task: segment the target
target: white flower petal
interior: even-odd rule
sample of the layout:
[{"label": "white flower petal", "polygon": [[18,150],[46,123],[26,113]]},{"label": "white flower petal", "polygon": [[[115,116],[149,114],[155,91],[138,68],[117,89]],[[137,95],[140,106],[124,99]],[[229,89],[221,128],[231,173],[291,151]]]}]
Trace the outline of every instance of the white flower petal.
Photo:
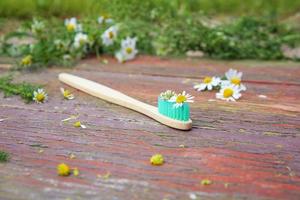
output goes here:
[{"label": "white flower petal", "polygon": [[212,88],[213,88],[211,84],[208,84],[207,87],[208,90],[212,90]]}]

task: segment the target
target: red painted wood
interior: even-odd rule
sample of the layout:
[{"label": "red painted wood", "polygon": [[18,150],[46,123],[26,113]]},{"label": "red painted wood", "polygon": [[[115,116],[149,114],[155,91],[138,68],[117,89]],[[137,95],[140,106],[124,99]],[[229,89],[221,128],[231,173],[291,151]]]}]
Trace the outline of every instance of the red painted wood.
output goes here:
[{"label": "red painted wood", "polygon": [[[18,74],[18,81],[25,80],[45,85],[49,95],[49,101],[43,105],[31,104],[24,104],[18,97],[0,98],[0,119],[4,119],[0,124],[0,148],[11,153],[10,163],[0,165],[0,199],[157,199],[189,199],[189,194],[194,193],[200,199],[299,199],[300,193],[300,139],[299,96],[300,92],[299,65],[292,63],[279,63],[217,62],[206,60],[171,60],[148,57],[143,57],[134,61],[121,65],[110,59],[108,65],[99,64],[99,60],[93,59],[85,60],[75,69],[63,69],[55,68],[34,73]],[[76,96],[76,100],[68,101],[63,100],[58,87],[67,87],[57,81],[57,74],[63,71],[72,73],[100,82],[146,102],[155,105],[158,93],[166,89],[185,90],[197,97],[192,107],[193,130],[187,132],[171,129],[135,112],[99,100],[70,88]],[[221,75],[231,66],[243,71],[248,90],[243,95],[242,99],[235,103],[208,100],[214,99],[215,92],[198,93],[192,89],[193,83],[207,75]],[[63,162],[80,170],[80,176],[60,177],[56,175],[56,165]],[[80,129],[73,127],[72,122],[64,123],[60,122],[71,115],[79,115],[79,120],[86,125],[88,129]],[[159,152],[164,155],[166,162],[163,166],[151,166],[149,162],[151,155]],[[199,183],[204,178],[214,182],[210,185],[204,186]],[[107,179],[99,177],[109,172],[111,176]],[[258,98],[260,94],[267,95],[266,99]],[[71,153],[75,155],[74,159],[69,158]],[[185,148],[178,147],[185,144]]]}]

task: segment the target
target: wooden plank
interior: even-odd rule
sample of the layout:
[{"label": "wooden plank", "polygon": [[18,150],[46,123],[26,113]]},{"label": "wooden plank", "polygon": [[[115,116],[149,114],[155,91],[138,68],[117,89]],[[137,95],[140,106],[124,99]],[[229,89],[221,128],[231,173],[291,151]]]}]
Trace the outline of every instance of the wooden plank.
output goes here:
[{"label": "wooden plank", "polygon": [[[0,98],[0,119],[4,119],[0,124],[0,148],[12,153],[11,161],[6,164],[0,164],[0,199],[158,199],[189,199],[189,194],[193,193],[202,199],[298,199],[300,194],[300,150],[300,132],[299,103],[300,86],[297,78],[299,71],[294,65],[272,67],[268,66],[255,67],[245,63],[240,65],[246,79],[248,89],[241,100],[235,103],[209,100],[214,98],[214,92],[198,93],[192,89],[193,82],[204,75],[212,73],[221,74],[226,70],[226,65],[219,62],[201,61],[166,60],[154,62],[156,58],[145,57],[124,65],[110,61],[110,65],[99,65],[95,59],[86,60],[74,69],[61,69],[55,68],[35,73],[20,74],[18,79],[44,84],[49,94],[49,101],[45,104],[24,104],[18,97]],[[73,73],[107,85],[148,103],[155,105],[157,96],[164,89],[186,90],[196,96],[196,101],[192,106],[193,130],[184,132],[168,128],[142,115],[118,106],[99,100],[75,90],[76,99],[72,101],[63,101],[58,88],[64,85],[57,80],[57,75],[62,71]],[[63,162],[80,169],[80,177],[58,177],[56,173],[56,165]],[[62,124],[61,120],[71,115],[79,115],[79,119],[86,125],[88,129],[80,129],[73,127],[72,122]],[[149,165],[149,157],[156,152],[164,155],[167,163],[158,167]],[[276,84],[263,83],[263,77],[257,69],[261,67],[268,72],[266,81]],[[206,186],[201,186],[200,181],[206,178],[212,180],[213,184]],[[98,177],[108,172],[112,175],[107,180]],[[267,99],[257,97],[261,94],[266,95]],[[77,158],[71,159],[69,154],[74,154]],[[281,76],[283,71],[290,76]],[[204,70],[208,62],[212,65]],[[273,76],[279,78],[275,82]],[[184,71],[179,70],[184,66]]]}]

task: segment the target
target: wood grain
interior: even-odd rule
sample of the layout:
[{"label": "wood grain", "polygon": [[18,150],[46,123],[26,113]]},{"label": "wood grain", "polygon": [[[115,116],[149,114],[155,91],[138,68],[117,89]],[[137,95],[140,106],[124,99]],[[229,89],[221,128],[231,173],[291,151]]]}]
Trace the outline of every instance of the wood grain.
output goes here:
[{"label": "wood grain", "polygon": [[[48,102],[42,105],[32,104],[24,104],[18,97],[0,98],[0,119],[4,119],[0,124],[0,148],[11,153],[11,161],[6,164],[0,164],[0,199],[123,199],[127,200],[138,199],[189,199],[189,194],[194,193],[200,199],[300,199],[300,138],[299,97],[300,93],[299,78],[299,66],[293,63],[257,64],[242,62],[231,64],[244,72],[247,89],[240,101],[233,103],[214,100],[214,92],[199,93],[192,89],[193,83],[199,81],[204,75],[223,74],[229,67],[226,63],[202,60],[171,60],[146,57],[141,57],[135,61],[121,65],[109,59],[109,65],[99,64],[99,60],[91,58],[84,61],[74,69],[54,68],[34,73],[23,73],[18,75],[18,79],[44,84],[49,96]],[[68,87],[57,80],[57,75],[62,72],[72,73],[104,84],[155,106],[158,93],[166,89],[185,90],[195,96],[195,103],[191,105],[191,117],[193,121],[193,129],[188,132],[178,131],[164,126],[143,115],[100,100]],[[56,175],[56,165],[63,162],[80,170],[80,176],[60,177]],[[164,155],[166,162],[163,166],[151,166],[148,159],[157,152]],[[59,90],[61,86],[66,87],[74,92],[76,99],[69,101],[63,100]],[[60,121],[73,115],[78,115],[78,118],[88,129],[75,128],[72,121],[64,123]],[[202,178],[214,181],[211,185],[204,186],[200,184]],[[109,172],[112,176],[106,180],[99,176]],[[257,96],[266,94],[267,98],[261,98]],[[74,154],[76,158],[71,159],[69,154]]]}]

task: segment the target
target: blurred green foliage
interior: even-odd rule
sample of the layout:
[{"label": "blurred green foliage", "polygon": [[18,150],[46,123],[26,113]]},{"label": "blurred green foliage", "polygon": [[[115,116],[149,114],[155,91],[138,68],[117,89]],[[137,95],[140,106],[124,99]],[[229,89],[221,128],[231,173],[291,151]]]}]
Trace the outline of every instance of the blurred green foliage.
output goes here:
[{"label": "blurred green foliage", "polygon": [[0,17],[8,17],[31,18],[34,16],[56,16],[60,17],[75,16],[96,16],[105,13],[114,16],[115,19],[132,18],[148,19],[156,15],[160,17],[172,17],[186,15],[190,15],[196,13],[200,13],[212,15],[231,15],[235,16],[246,15],[266,16],[264,15],[281,16],[286,16],[299,11],[300,5],[300,1],[294,0],[219,0],[148,0],[144,1],[140,0],[0,0]]},{"label": "blurred green foliage", "polygon": [[[138,0],[24,0],[0,0],[0,16],[28,18],[24,25],[16,31],[6,34],[4,38],[0,39],[0,53],[13,57],[20,58],[28,55],[32,56],[32,64],[28,65],[31,69],[56,65],[61,66],[71,66],[77,60],[91,54],[115,54],[115,50],[119,48],[121,40],[129,36],[138,38],[137,46],[140,53],[164,56],[180,56],[191,50],[204,52],[209,57],[224,59],[285,59],[281,49],[283,45],[295,46],[300,43],[300,32],[280,22],[280,18],[296,13],[300,7],[300,1],[288,0],[247,0],[243,1],[237,0],[151,0],[144,1]],[[62,19],[75,16],[79,18],[79,22],[83,25],[83,33],[87,34],[91,42],[87,47],[75,51],[73,47],[75,34],[67,32]],[[111,48],[104,48],[101,41],[101,35],[110,25],[98,25],[97,19],[100,15],[112,18],[120,28],[117,40]],[[8,42],[9,38],[24,34],[36,41],[34,45],[13,45]],[[32,16],[36,16],[43,22],[43,27],[39,33],[32,33]],[[6,25],[0,19],[0,31]],[[221,19],[223,14],[227,20]],[[63,44],[57,45],[58,40]],[[230,18],[226,15],[235,16]]]}]

